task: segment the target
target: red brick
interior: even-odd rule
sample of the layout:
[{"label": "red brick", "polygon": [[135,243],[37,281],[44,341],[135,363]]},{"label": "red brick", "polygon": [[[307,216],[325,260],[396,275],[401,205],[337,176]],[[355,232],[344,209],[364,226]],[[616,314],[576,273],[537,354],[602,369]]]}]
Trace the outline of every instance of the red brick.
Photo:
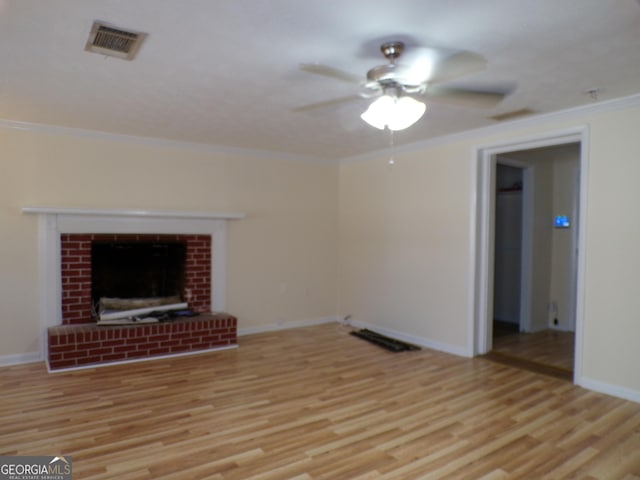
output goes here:
[{"label": "red brick", "polygon": [[207,342],[216,342],[221,340],[221,336],[216,334],[217,335],[207,335],[202,337],[202,341]]},{"label": "red brick", "polygon": [[171,347],[171,353],[179,353],[183,352],[190,351],[190,347],[188,345],[184,345],[180,344],[182,345],[176,345]]},{"label": "red brick", "polygon": [[60,353],[71,352],[76,350],[76,345],[74,344],[68,344],[64,345],[52,345],[49,347],[49,351],[55,353]]},{"label": "red brick", "polygon": [[154,342],[158,342],[165,341],[170,339],[170,335],[168,334],[159,334],[155,335],[152,335],[148,337],[148,340]]},{"label": "red brick", "polygon": [[136,345],[120,345],[122,346],[117,346],[113,348],[114,353],[119,353],[124,352],[124,353],[137,350],[136,349]]},{"label": "red brick", "polygon": [[80,350],[82,351],[75,351],[67,352],[63,354],[63,358],[66,360],[67,359],[82,358],[86,358],[88,354],[88,352],[84,350]]},{"label": "red brick", "polygon": [[67,311],[72,312],[83,312],[84,314],[84,304],[76,302],[75,304],[65,305],[67,307]]},{"label": "red brick", "polygon": [[75,290],[66,292],[66,298],[71,299],[79,299],[90,298],[90,295],[87,295],[86,291],[83,289],[77,289]]},{"label": "red brick", "polygon": [[146,350],[142,351],[133,351],[127,352],[126,357],[129,358],[137,358],[144,357],[148,356],[148,351]]},{"label": "red brick", "polygon": [[89,356],[101,356],[106,354],[110,354],[114,351],[113,350],[112,348],[97,348],[89,351]]},{"label": "red brick", "polygon": [[102,355],[102,361],[105,362],[116,361],[125,359],[126,357],[125,353],[114,353],[112,354],[108,354]]},{"label": "red brick", "polygon": [[[88,325],[71,329],[66,335],[60,327],[53,327],[55,333],[49,332],[49,362],[52,369],[58,368],[55,362],[61,359],[68,361],[72,360],[77,364],[102,363],[129,358],[141,358],[147,356],[162,355],[208,349],[217,346],[229,345],[236,342],[236,329],[224,325],[235,325],[238,321],[232,317],[227,319],[213,318],[188,320],[162,324],[113,327],[100,327]],[[64,352],[78,358],[72,358],[54,349],[64,347]],[[132,355],[127,355],[128,352],[140,352]],[[130,342],[137,342],[132,344],[126,344],[124,339]],[[125,339],[116,338],[121,336]],[[75,343],[79,344],[76,348]]]},{"label": "red brick", "polygon": [[86,252],[90,251],[90,249],[86,249],[79,247],[81,248],[77,248],[65,249],[63,256],[67,258],[69,257],[78,258],[86,258],[88,253]]},{"label": "red brick", "polygon": [[68,368],[77,366],[77,364],[76,360],[70,359],[72,360],[59,360],[54,362],[50,362],[50,368],[55,369]]},{"label": "red brick", "polygon": [[193,338],[193,336],[191,333],[187,332],[183,332],[181,333],[172,333],[171,336],[172,339],[178,339]]},{"label": "red brick", "polygon": [[160,355],[169,354],[171,350],[167,347],[158,347],[156,348],[150,349],[148,353],[151,355]]},{"label": "red brick", "polygon": [[78,360],[78,364],[84,364],[82,365],[91,364],[98,364],[102,362],[102,356],[100,355],[95,355],[93,356],[88,356],[87,358],[79,359]]}]

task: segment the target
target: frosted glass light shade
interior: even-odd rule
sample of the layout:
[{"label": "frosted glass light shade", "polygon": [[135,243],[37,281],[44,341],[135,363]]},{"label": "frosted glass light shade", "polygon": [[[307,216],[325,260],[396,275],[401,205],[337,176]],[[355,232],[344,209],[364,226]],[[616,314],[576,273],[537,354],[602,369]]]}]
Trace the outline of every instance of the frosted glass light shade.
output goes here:
[{"label": "frosted glass light shade", "polygon": [[412,125],[420,119],[426,110],[426,105],[408,96],[397,98],[387,95],[383,95],[372,103],[369,107],[360,117],[370,125],[381,130],[386,126],[391,130],[397,131],[405,129]]}]

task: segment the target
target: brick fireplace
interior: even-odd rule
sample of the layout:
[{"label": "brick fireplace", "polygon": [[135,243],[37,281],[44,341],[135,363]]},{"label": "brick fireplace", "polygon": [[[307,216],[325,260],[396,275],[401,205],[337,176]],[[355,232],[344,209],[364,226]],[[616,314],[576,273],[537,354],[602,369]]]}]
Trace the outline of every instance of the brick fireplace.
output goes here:
[{"label": "brick fireplace", "polygon": [[[78,209],[42,207],[24,207],[23,213],[39,214],[41,279],[40,288],[41,321],[46,330],[42,349],[50,370],[84,367],[114,362],[131,361],[160,356],[194,353],[199,351],[232,347],[236,345],[237,319],[225,312],[226,262],[226,221],[243,218],[243,214],[220,214],[196,212]],[[155,242],[178,242],[186,245],[184,284],[184,300],[197,316],[153,324],[98,326],[92,315],[91,272],[91,244],[96,241]]]},{"label": "brick fireplace", "polygon": [[155,242],[184,244],[186,248],[183,300],[188,304],[188,308],[196,312],[205,313],[210,312],[211,302],[211,274],[212,264],[210,235],[172,235],[150,234],[62,234],[60,242],[61,270],[61,292],[62,324],[77,324],[90,322],[95,320],[92,316],[92,268],[91,259],[92,245],[96,242],[117,242],[123,244],[130,244]]}]

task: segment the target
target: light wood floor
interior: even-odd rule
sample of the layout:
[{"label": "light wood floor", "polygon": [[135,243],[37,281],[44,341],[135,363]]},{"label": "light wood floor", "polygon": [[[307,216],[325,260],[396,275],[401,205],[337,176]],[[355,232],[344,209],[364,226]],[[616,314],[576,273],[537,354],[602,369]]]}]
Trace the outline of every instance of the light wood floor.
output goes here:
[{"label": "light wood floor", "polygon": [[573,332],[550,330],[545,330],[540,332],[528,333],[516,333],[500,336],[493,339],[493,350],[514,357],[526,359],[531,361],[564,369],[572,372],[574,364],[574,352],[575,336]]},{"label": "light wood floor", "polygon": [[43,363],[0,368],[0,455],[73,455],[74,479],[198,479],[229,480],[270,479],[391,480],[414,479],[580,479],[625,480],[640,479],[640,404],[591,392],[555,378],[518,370],[482,359],[467,359],[432,351],[391,353],[348,334],[344,327],[327,325],[241,337],[240,348],[191,356],[65,373],[47,374]]}]

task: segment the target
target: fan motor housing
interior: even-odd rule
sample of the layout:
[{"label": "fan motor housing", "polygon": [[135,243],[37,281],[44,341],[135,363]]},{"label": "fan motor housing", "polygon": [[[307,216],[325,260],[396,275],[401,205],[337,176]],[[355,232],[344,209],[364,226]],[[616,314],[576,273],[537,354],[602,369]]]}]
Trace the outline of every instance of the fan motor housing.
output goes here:
[{"label": "fan motor housing", "polygon": [[398,66],[395,64],[388,64],[375,67],[371,69],[367,72],[367,80],[374,82],[384,83],[391,81],[395,81],[397,77],[397,72]]}]

